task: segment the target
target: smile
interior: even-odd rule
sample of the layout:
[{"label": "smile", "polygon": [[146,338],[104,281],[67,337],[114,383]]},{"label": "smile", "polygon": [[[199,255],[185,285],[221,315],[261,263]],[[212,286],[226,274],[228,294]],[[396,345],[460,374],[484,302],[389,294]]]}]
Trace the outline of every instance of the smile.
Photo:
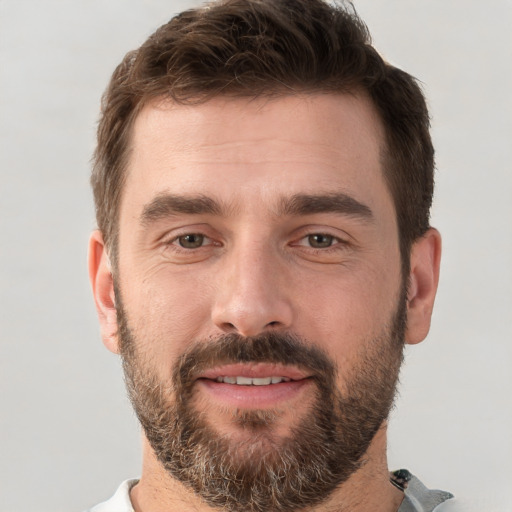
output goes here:
[{"label": "smile", "polygon": [[290,378],[277,376],[253,378],[244,376],[220,376],[215,379],[216,382],[229,384],[233,384],[243,386],[265,386],[274,384],[278,384],[282,382],[289,382],[292,380]]},{"label": "smile", "polygon": [[309,388],[314,384],[314,377],[312,373],[295,366],[263,362],[225,364],[202,371],[196,378],[196,382],[200,390],[208,395],[209,399],[223,407],[233,407],[239,409],[252,409],[275,408],[286,402],[297,400]]}]

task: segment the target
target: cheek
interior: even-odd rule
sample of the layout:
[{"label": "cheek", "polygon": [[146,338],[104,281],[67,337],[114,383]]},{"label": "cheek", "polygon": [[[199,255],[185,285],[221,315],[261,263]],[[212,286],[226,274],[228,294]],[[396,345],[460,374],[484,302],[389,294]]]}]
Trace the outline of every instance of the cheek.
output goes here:
[{"label": "cheek", "polygon": [[378,337],[390,326],[396,310],[401,288],[399,271],[383,272],[379,267],[362,269],[339,276],[336,280],[333,276],[313,289],[303,290],[297,295],[308,298],[300,302],[299,325],[299,333],[314,343],[318,343],[334,358],[340,369],[349,368],[356,362],[362,347]]},{"label": "cheek", "polygon": [[174,275],[162,268],[157,271],[147,272],[142,276],[131,275],[131,279],[125,274],[130,286],[121,287],[123,301],[130,327],[137,341],[139,350],[159,372],[169,376],[172,369],[172,362],[178,358],[191,343],[208,337],[204,327],[207,323],[209,316],[209,300],[210,292],[204,282],[191,275],[184,277]]}]

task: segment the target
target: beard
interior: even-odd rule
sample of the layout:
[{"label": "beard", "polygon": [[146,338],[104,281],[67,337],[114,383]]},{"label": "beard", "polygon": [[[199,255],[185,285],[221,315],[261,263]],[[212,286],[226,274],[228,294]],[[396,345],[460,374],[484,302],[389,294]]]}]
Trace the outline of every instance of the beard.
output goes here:
[{"label": "beard", "polygon": [[[169,475],[194,491],[209,506],[231,512],[288,512],[315,505],[325,500],[356,471],[365,463],[365,455],[375,435],[388,415],[393,404],[403,354],[406,308],[404,289],[394,316],[378,337],[362,341],[357,364],[344,372],[343,393],[337,388],[338,369],[330,357],[313,342],[288,333],[272,332],[249,338],[233,334],[193,343],[174,364],[171,382],[159,379],[147,354],[139,353],[139,347],[149,346],[148,341],[136,339],[129,326],[127,315],[117,289],[116,297],[121,353],[128,394],[147,438],[158,459]],[[275,427],[281,412],[269,409],[232,411],[232,423],[248,435],[239,438],[220,433],[197,407],[196,393],[197,389],[196,377],[201,371],[217,366],[232,363],[271,363],[297,366],[314,377],[314,397],[306,413],[290,429],[286,436],[275,436]]]}]

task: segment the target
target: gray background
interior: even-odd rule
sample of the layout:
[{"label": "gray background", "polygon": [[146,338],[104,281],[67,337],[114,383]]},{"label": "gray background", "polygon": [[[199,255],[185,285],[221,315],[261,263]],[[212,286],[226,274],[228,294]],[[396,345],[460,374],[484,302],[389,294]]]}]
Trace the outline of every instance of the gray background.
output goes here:
[{"label": "gray background", "polygon": [[[121,480],[139,474],[139,429],[125,397],[118,359],[106,351],[101,343],[86,273],[86,244],[94,222],[88,176],[100,95],[112,71],[126,51],[139,45],[152,30],[192,2],[161,0],[0,0],[0,445],[0,511],[38,512],[78,511],[110,496]],[[386,58],[423,80],[433,116],[433,134],[437,150],[438,176],[433,222],[444,235],[444,261],[432,331],[425,343],[408,349],[398,406],[390,423],[390,466],[410,468],[430,486],[449,489],[485,512],[508,511],[512,477],[511,415],[512,315],[512,153],[512,71],[512,0],[423,0],[356,0],[356,6],[372,31],[375,43]]]}]

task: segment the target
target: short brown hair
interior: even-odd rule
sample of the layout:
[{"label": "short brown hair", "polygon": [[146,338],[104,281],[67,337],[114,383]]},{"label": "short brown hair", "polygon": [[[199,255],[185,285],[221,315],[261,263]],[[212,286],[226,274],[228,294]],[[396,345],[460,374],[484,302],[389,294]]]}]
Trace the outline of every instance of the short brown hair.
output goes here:
[{"label": "short brown hair", "polygon": [[333,5],[321,0],[222,0],[200,8],[183,12],[158,29],[139,49],[128,53],[115,71],[103,98],[92,177],[98,227],[102,231],[114,265],[117,259],[118,219],[124,172],[128,158],[131,128],[138,113],[147,102],[156,97],[167,97],[178,103],[199,103],[220,95],[249,97],[283,95],[301,92],[347,92],[364,91],[372,100],[385,127],[384,174],[395,204],[404,270],[408,272],[410,245],[428,229],[433,190],[434,153],[429,132],[429,117],[424,97],[416,80],[405,72],[385,62],[372,46],[369,32],[350,4]]}]

